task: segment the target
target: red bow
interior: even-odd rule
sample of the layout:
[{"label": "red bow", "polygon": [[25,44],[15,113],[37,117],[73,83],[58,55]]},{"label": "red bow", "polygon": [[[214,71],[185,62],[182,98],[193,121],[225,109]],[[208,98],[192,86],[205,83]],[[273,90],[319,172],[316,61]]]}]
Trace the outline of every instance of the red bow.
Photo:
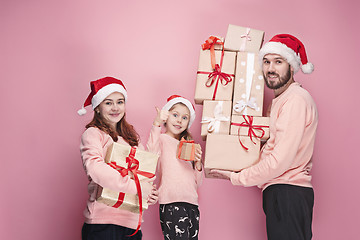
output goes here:
[{"label": "red bow", "polygon": [[[117,165],[116,162],[112,162],[108,163],[111,167],[118,171],[123,177],[129,174],[129,171],[133,173],[134,179],[136,186],[138,194],[139,200],[139,219],[137,228],[135,232],[131,235],[129,236],[134,236],[138,231],[140,229],[143,209],[142,208],[142,195],[139,178],[138,179],[138,174],[144,176],[148,178],[151,178],[155,176],[155,175],[151,173],[138,170],[139,166],[139,161],[135,158],[136,148],[133,147],[132,146],[128,157],[126,157],[126,163],[128,164],[127,168],[122,167]],[[113,207],[118,207],[122,204],[124,197],[124,193],[120,193],[119,196],[117,203],[114,204]]]},{"label": "red bow", "polygon": [[[260,139],[265,135],[265,132],[263,128],[269,128],[269,126],[257,125],[253,125],[253,116],[243,115],[242,115],[245,121],[246,122],[238,123],[233,123],[232,121],[231,125],[239,126],[238,133],[240,145],[247,151],[248,149],[249,148],[245,147],[241,141],[240,136],[240,128],[243,127],[247,127],[249,128],[248,133],[248,135],[253,143],[256,144],[253,140],[252,136]],[[259,132],[257,135],[255,131],[257,131]],[[245,118],[248,117],[248,119]]]}]

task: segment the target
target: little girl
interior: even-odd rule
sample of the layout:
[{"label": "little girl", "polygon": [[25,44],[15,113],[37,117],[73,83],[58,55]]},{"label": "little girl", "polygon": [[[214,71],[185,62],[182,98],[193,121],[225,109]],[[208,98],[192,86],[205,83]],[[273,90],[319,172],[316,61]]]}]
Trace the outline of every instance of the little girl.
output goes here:
[{"label": "little girl", "polygon": [[[81,115],[86,113],[85,107],[91,104],[94,111],[94,116],[92,121],[86,125],[86,129],[81,138],[80,150],[84,168],[89,180],[88,189],[89,197],[87,201],[87,207],[84,212],[85,220],[82,230],[82,239],[104,239],[108,240],[115,239],[142,239],[142,232],[138,231],[134,236],[129,236],[134,233],[139,221],[139,214],[115,208],[96,201],[96,195],[99,185],[114,191],[132,194],[137,194],[135,182],[128,176],[122,177],[121,174],[104,162],[104,158],[108,148],[114,141],[125,145],[138,146],[140,150],[145,148],[139,142],[139,136],[132,126],[125,119],[126,111],[127,91],[122,81],[111,77],[104,78],[90,82],[91,92],[85,102],[83,108],[77,112]],[[147,198],[149,204],[154,204],[157,200],[158,193],[155,187],[152,183],[154,178],[141,181],[141,187],[143,198]]]},{"label": "little girl", "polygon": [[[202,180],[201,149],[197,148],[194,162],[185,161],[177,159],[177,151],[179,140],[183,137],[187,140],[193,139],[188,131],[195,118],[195,111],[193,106],[190,101],[177,95],[174,95],[168,98],[167,102],[161,111],[156,107],[157,114],[152,127],[147,145],[148,150],[160,154],[158,163],[157,176],[159,180],[159,188],[160,222],[165,240],[184,239],[198,239],[199,223],[198,195],[197,190]],[[161,125],[164,123],[166,129],[164,134],[161,134]]]}]

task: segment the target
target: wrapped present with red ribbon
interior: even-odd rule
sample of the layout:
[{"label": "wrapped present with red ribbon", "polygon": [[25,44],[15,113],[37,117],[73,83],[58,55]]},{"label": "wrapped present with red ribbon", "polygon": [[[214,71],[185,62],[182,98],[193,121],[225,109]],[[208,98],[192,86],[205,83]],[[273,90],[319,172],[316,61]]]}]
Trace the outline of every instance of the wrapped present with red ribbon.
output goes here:
[{"label": "wrapped present with red ribbon", "polygon": [[[268,139],[270,134],[269,125],[270,118],[268,117],[257,117],[244,115],[240,116],[236,115],[232,115],[231,125],[230,132],[231,135],[246,136],[250,137],[251,143],[255,144],[254,140],[252,139],[256,138],[260,140],[266,140]],[[242,144],[240,137],[239,139],[240,143],[245,149],[249,148]]]},{"label": "wrapped present with red ribbon", "polygon": [[199,64],[197,74],[195,94],[194,100],[196,104],[202,104],[204,100],[232,100],[233,86],[233,80],[235,76],[235,70],[236,52],[229,52],[222,50],[215,50],[216,43],[217,45],[221,45],[224,43],[217,37],[212,36],[202,45],[202,49],[200,51]]},{"label": "wrapped present with red ribbon", "polygon": [[263,43],[264,37],[264,31],[250,28],[248,27],[244,27],[231,24],[229,24],[228,27],[224,45],[224,49],[228,51],[254,52],[258,52],[260,49]]},{"label": "wrapped present with red ribbon", "polygon": [[139,213],[138,227],[133,235],[140,229],[142,218],[143,210],[147,209],[148,205],[145,199],[143,199],[140,185],[140,181],[146,178],[154,178],[159,155],[142,150],[137,149],[137,148],[121,144],[115,142],[108,148],[105,161],[111,167],[115,169],[123,176],[129,175],[135,181],[137,189],[137,195],[113,191],[109,189],[100,187],[97,194],[97,201],[113,207],[118,208],[137,213]]},{"label": "wrapped present with red ribbon", "polygon": [[237,53],[236,68],[236,73],[234,87],[233,104],[233,108],[232,115],[241,115],[262,116],[263,109],[264,89],[264,81],[262,72],[261,68],[259,64],[258,53],[240,52]]},{"label": "wrapped present with red ribbon", "polygon": [[201,135],[203,140],[205,141],[208,133],[217,134],[229,134],[230,128],[230,119],[232,108],[232,101],[220,101],[204,100],[203,105],[203,109],[201,125]]},{"label": "wrapped present with red ribbon", "polygon": [[195,153],[197,148],[201,148],[200,145],[195,143],[194,140],[186,140],[183,138],[182,138],[179,143],[177,151],[177,158],[181,160],[188,161],[194,161],[195,159]]},{"label": "wrapped present with red ribbon", "polygon": [[[214,178],[209,173],[211,169],[216,169],[232,171],[236,172],[248,167],[258,162],[259,158],[260,150],[260,140],[254,137],[252,142],[249,136],[237,136],[233,135],[213,134],[209,134],[207,137],[206,144],[204,164],[205,176],[207,178]],[[241,138],[241,142],[246,146],[248,146],[247,150],[242,147],[239,143],[239,138]],[[253,141],[256,143],[254,145]]]}]

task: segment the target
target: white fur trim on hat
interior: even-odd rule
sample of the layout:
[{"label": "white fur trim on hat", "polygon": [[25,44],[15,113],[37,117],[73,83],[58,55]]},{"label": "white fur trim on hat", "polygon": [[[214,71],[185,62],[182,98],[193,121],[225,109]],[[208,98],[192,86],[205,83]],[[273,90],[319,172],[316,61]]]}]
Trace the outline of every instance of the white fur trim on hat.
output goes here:
[{"label": "white fur trim on hat", "polygon": [[265,55],[270,54],[276,54],[280,55],[285,58],[288,63],[293,67],[295,73],[300,69],[301,61],[300,56],[297,55],[292,49],[288,47],[284,44],[279,42],[268,42],[260,49],[259,56],[260,65],[262,66],[263,64],[263,59]]},{"label": "white fur trim on hat", "polygon": [[167,102],[162,109],[162,110],[166,110],[169,111],[172,106],[178,103],[182,103],[189,109],[190,113],[190,118],[188,126],[189,129],[190,127],[194,121],[196,116],[194,107],[193,106],[190,101],[182,97],[176,97]]},{"label": "white fur trim on hat", "polygon": [[118,92],[124,95],[125,103],[127,100],[127,93],[124,87],[119,84],[118,84],[112,83],[114,84],[109,84],[103,87],[93,96],[91,101],[92,105],[92,108],[95,109],[106,97],[115,92]]}]

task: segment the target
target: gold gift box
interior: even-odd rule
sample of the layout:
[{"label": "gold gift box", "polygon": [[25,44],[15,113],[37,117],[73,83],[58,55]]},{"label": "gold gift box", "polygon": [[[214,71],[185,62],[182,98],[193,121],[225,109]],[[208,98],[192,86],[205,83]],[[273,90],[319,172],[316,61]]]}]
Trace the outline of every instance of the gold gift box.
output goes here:
[{"label": "gold gift box", "polygon": [[[111,206],[118,205],[119,196],[123,196],[122,204],[117,208],[139,213],[139,198],[137,194],[136,195],[116,192],[106,188],[99,186],[97,194],[97,201],[105,204]],[[128,168],[128,163],[126,163],[126,159],[129,155],[131,150],[130,146],[125,145],[114,142],[108,149],[105,159],[106,163],[116,162],[116,166],[117,165],[124,168]],[[138,170],[155,174],[158,159],[158,155],[153,153],[138,149],[136,149],[135,156],[134,158],[139,161],[139,168]],[[148,205],[146,199],[142,199],[142,207],[144,210],[148,208]],[[147,177],[137,174],[139,182]],[[129,170],[129,176],[134,179],[133,173]]]}]

